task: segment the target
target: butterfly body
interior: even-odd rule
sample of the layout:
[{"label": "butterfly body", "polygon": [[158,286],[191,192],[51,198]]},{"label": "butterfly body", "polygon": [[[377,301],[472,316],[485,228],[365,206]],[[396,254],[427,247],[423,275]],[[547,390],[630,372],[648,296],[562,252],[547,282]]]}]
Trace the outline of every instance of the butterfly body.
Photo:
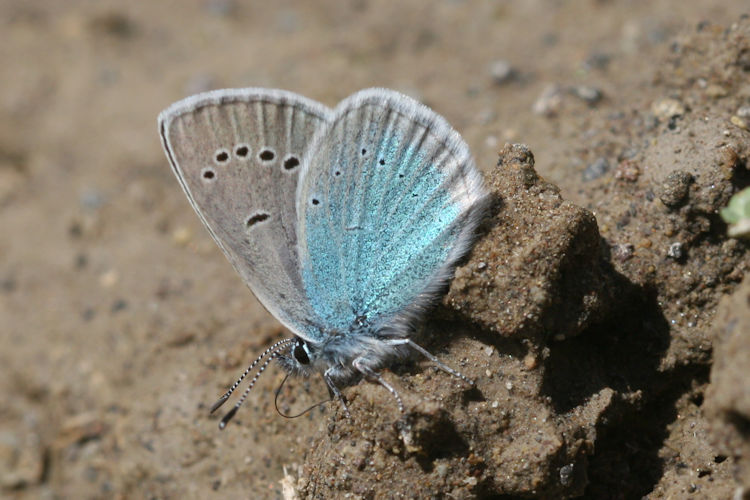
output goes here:
[{"label": "butterfly body", "polygon": [[269,89],[229,89],[195,96],[174,104],[159,116],[160,133],[166,154],[193,207],[227,257],[264,306],[296,335],[262,356],[276,357],[293,373],[322,373],[332,391],[360,376],[371,378],[412,347],[421,351],[410,339],[415,323],[451,275],[457,260],[467,252],[488,199],[465,142],[440,116],[410,98],[386,89],[365,89],[344,100],[333,110],[296,94]]}]

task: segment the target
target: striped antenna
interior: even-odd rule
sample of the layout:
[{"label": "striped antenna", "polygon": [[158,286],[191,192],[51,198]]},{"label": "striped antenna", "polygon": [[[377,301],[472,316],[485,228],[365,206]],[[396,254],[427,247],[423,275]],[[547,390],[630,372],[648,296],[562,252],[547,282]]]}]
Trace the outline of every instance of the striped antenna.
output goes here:
[{"label": "striped antenna", "polygon": [[221,420],[218,427],[223,430],[227,424],[234,416],[244,402],[253,387],[260,376],[273,359],[280,355],[278,351],[287,344],[281,346],[268,357],[259,368],[258,371],[252,379],[240,398],[233,408],[228,412],[225,415]]},{"label": "striped antenna", "polygon": [[[277,355],[279,350],[294,341],[294,338],[282,340],[274,344],[264,351],[256,360],[252,362],[239,378],[229,389],[225,394],[221,396],[217,402],[212,405],[209,412],[212,414],[225,403],[238,386],[256,365],[268,355],[273,353],[272,357],[268,359],[259,372],[255,377],[252,382],[253,385],[257,379],[259,374],[263,371],[269,362]],[[236,412],[239,405],[237,405],[233,411]],[[249,387],[242,399],[244,399],[249,389]],[[221,429],[225,426],[220,424]],[[223,421],[228,418],[224,417]]]}]

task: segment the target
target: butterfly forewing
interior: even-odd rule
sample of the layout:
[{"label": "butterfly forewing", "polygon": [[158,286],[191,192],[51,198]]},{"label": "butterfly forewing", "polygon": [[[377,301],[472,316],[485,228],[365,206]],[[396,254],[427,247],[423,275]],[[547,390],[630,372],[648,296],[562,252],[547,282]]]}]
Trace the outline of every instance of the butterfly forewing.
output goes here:
[{"label": "butterfly forewing", "polygon": [[437,287],[448,279],[454,263],[468,248],[485,196],[481,181],[465,144],[443,119],[419,103],[392,91],[372,89],[353,94],[336,108],[332,121],[318,133],[306,159],[297,195],[298,238],[303,286],[315,312],[332,329],[344,330],[364,321],[387,325],[393,318],[414,312],[429,300]]},{"label": "butterfly forewing", "polygon": [[311,311],[302,285],[298,260],[295,197],[303,156],[316,132],[331,119],[331,111],[318,103],[289,92],[261,89],[233,89],[200,94],[174,104],[160,115],[159,122],[162,141],[174,171],[195,210],[237,271],[267,309],[299,335],[306,338]]}]

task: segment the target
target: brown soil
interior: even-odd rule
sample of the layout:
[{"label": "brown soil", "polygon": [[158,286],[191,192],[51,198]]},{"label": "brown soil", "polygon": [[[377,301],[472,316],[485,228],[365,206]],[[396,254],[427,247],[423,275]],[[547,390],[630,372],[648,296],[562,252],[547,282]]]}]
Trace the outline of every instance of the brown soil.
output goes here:
[{"label": "brown soil", "polygon": [[[750,358],[747,243],[730,239],[717,212],[734,192],[750,183],[750,26],[744,1],[426,2],[351,1],[255,2],[212,0],[180,2],[2,2],[0,97],[0,379],[0,496],[12,498],[419,498],[641,498],[746,498],[750,489]],[[478,381],[472,390],[419,359],[384,374],[400,390],[407,408],[402,416],[383,388],[365,383],[346,389],[352,419],[332,403],[299,419],[285,420],[274,409],[273,393],[284,373],[270,368],[245,406],[223,433],[207,409],[251,359],[286,332],[254,299],[201,226],[170,171],[158,141],[155,115],[172,102],[200,90],[246,86],[283,87],[331,105],[360,88],[383,85],[415,96],[446,117],[470,145],[496,201],[472,255],[461,265],[442,304],[428,317],[421,339],[432,352]],[[285,386],[282,402],[294,408],[326,397],[325,388],[313,381],[292,380]]]}]

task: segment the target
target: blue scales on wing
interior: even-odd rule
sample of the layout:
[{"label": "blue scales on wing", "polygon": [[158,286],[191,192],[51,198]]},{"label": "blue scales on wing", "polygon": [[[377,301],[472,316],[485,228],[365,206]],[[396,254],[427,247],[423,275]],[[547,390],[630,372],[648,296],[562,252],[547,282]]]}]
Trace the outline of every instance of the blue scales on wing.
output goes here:
[{"label": "blue scales on wing", "polygon": [[399,334],[410,318],[428,304],[442,284],[450,277],[455,261],[465,253],[477,224],[484,193],[481,182],[466,145],[442,118],[415,101],[383,89],[370,89],[355,94],[339,104],[330,123],[319,131],[305,160],[297,194],[298,240],[303,286],[319,323],[329,329],[345,332],[365,326],[386,333]]}]

